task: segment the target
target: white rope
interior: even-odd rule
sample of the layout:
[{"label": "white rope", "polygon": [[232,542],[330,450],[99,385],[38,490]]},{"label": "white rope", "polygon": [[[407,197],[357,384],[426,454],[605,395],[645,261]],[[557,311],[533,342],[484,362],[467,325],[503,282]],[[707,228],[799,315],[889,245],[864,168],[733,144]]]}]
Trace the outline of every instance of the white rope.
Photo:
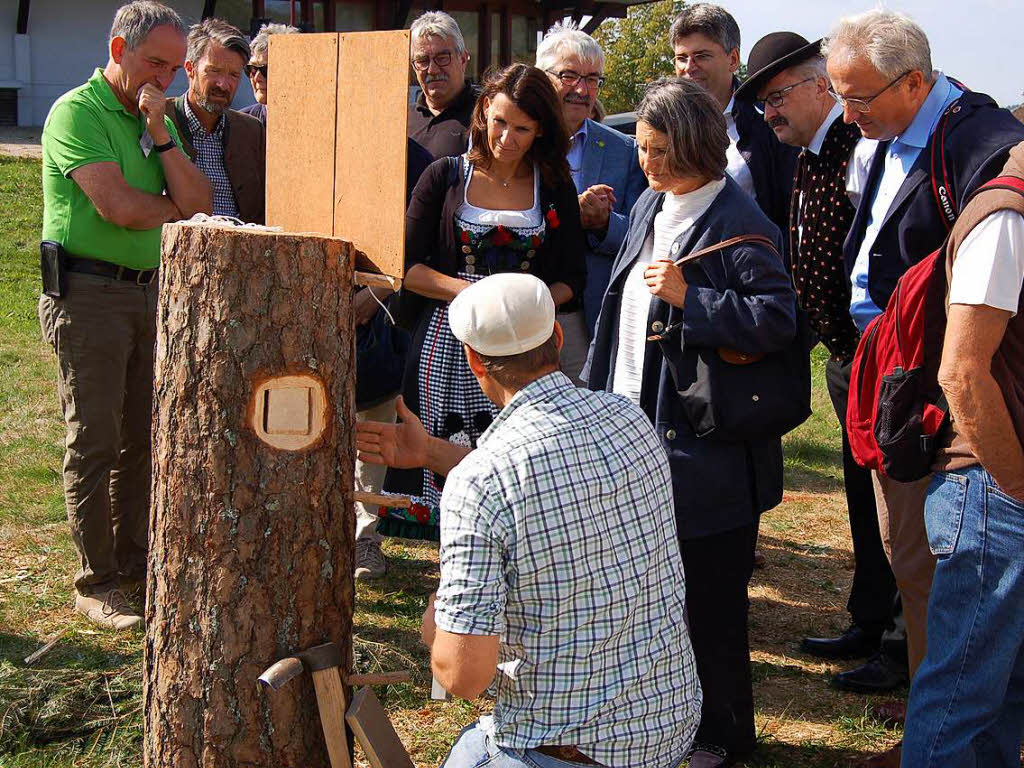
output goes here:
[{"label": "white rope", "polygon": [[240,219],[232,216],[220,215],[211,216],[201,212],[195,214],[189,219],[184,221],[187,223],[205,226],[214,226],[228,228],[241,228],[260,231],[274,232],[278,232],[282,231],[282,227],[276,226],[267,226],[244,222]]}]

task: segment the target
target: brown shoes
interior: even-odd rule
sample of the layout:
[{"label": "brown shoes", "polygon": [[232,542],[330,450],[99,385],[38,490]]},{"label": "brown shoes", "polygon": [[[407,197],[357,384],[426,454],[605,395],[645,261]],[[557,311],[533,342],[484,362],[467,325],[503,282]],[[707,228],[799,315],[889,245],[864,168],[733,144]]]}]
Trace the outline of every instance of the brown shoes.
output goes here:
[{"label": "brown shoes", "polygon": [[885,752],[850,764],[852,768],[900,768],[902,744],[901,742]]},{"label": "brown shoes", "polygon": [[83,615],[97,625],[105,628],[119,630],[141,628],[143,624],[143,618],[132,608],[124,594],[120,589],[112,589],[105,592],[88,595],[75,594],[75,611]]}]

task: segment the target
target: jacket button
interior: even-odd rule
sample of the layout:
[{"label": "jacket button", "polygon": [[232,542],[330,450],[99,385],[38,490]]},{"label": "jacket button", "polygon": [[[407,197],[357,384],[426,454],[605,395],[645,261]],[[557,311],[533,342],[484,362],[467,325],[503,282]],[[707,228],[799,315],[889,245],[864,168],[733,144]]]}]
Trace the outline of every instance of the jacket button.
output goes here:
[{"label": "jacket button", "polygon": [[471,275],[475,274],[475,268],[471,265],[469,265],[465,267],[465,273]]},{"label": "jacket button", "polygon": [[527,258],[532,259],[536,255],[536,251],[532,249],[531,249],[527,251],[526,256]]},{"label": "jacket button", "polygon": [[461,249],[464,254],[468,254],[472,253],[472,247],[468,245],[463,245]]},{"label": "jacket button", "polygon": [[670,441],[675,439],[677,435],[676,430],[669,428],[665,433],[665,438]]},{"label": "jacket button", "polygon": [[654,321],[651,326],[651,330],[655,333],[659,333],[663,331],[665,327],[663,321]]},{"label": "jacket button", "polygon": [[528,261],[523,261],[520,266],[522,270],[527,271],[525,270],[529,270],[530,266],[530,262]]},{"label": "jacket button", "polygon": [[678,242],[674,242],[671,247],[670,252],[675,253],[679,251],[680,246]]},{"label": "jacket button", "polygon": [[467,255],[465,258],[465,262],[467,265],[471,265],[475,264],[475,256],[471,255]]}]

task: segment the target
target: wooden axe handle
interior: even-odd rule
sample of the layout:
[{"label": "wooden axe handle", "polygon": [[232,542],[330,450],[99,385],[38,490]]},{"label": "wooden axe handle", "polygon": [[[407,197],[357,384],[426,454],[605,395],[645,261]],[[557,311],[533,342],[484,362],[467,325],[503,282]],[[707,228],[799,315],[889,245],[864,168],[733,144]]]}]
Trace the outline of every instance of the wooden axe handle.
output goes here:
[{"label": "wooden axe handle", "polygon": [[340,672],[336,666],[311,672],[317,698],[318,708],[328,752],[331,768],[352,768],[345,722],[346,700]]}]

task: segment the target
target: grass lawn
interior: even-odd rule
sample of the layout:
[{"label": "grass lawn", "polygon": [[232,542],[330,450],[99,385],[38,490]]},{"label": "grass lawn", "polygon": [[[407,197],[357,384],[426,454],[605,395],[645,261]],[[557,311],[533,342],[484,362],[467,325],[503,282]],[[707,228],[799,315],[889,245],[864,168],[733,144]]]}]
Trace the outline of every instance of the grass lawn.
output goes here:
[{"label": "grass lawn", "polygon": [[[141,764],[141,636],[99,632],[71,612],[71,578],[77,561],[64,518],[60,473],[63,431],[58,412],[53,355],[40,339],[35,310],[38,293],[38,242],[42,210],[38,161],[0,157],[0,385],[0,767],[11,768],[74,766],[136,766]],[[840,668],[799,654],[797,641],[806,633],[825,634],[846,628],[845,601],[853,567],[842,485],[838,426],[823,386],[824,356],[815,353],[815,415],[786,440],[787,500],[763,518],[760,545],[770,565],[755,574],[751,589],[751,633],[761,749],[749,766],[785,768],[828,768],[895,743],[900,733],[886,729],[868,714],[873,699],[831,691],[826,680]],[[478,714],[479,706],[461,701],[431,702],[426,652],[418,644],[419,617],[438,578],[436,546],[393,540],[384,544],[391,570],[382,582],[358,587],[356,659],[358,670],[413,668],[415,682],[377,690],[417,766],[438,766],[458,731]],[[63,629],[68,631],[55,649],[28,669],[21,660]]]}]

